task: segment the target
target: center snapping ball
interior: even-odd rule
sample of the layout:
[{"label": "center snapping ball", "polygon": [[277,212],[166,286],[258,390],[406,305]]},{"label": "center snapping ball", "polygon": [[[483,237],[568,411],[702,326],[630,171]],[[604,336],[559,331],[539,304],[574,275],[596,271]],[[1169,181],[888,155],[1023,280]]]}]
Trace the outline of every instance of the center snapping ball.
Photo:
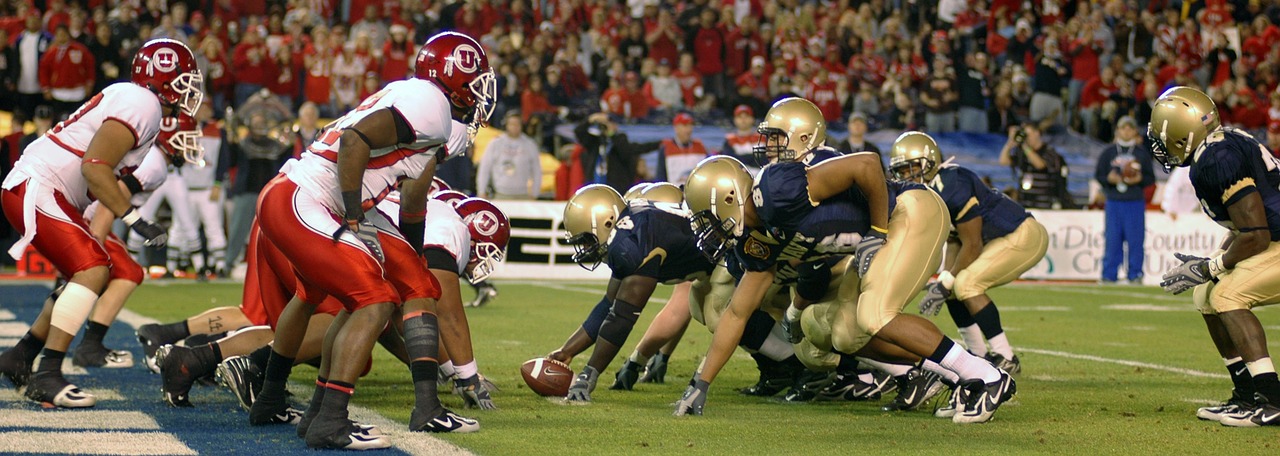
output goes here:
[{"label": "center snapping ball", "polygon": [[526,361],[521,367],[522,377],[527,385],[536,393],[543,396],[566,396],[574,377],[573,372],[569,366],[561,362],[547,358],[537,358]]}]

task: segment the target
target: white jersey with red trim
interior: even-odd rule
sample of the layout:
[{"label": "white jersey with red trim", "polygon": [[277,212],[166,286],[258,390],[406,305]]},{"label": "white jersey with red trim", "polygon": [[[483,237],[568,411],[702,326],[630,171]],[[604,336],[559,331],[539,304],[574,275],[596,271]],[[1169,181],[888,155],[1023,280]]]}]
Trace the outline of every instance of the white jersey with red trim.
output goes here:
[{"label": "white jersey with red trim", "polygon": [[[130,204],[135,207],[141,207],[156,190],[164,184],[168,176],[168,161],[164,152],[158,147],[153,145],[151,152],[146,154],[139,165],[129,173],[139,181],[142,191],[130,196]],[[85,219],[91,219],[101,204],[95,200],[83,213]]]},{"label": "white jersey with red trim", "polygon": [[90,143],[104,122],[110,119],[120,122],[133,132],[133,143],[131,148],[116,166],[115,172],[138,166],[151,148],[159,130],[162,114],[160,101],[150,90],[132,83],[124,82],[111,85],[85,103],[66,120],[56,125],[26,148],[13,170],[3,183],[3,188],[10,189],[27,180],[35,181],[59,191],[81,211],[92,202],[87,182],[81,173],[81,162]]},{"label": "white jersey with red trim", "polygon": [[[424,246],[428,248],[441,248],[454,257],[457,262],[457,271],[466,272],[466,266],[470,259],[470,231],[451,204],[434,199],[428,199],[425,227]],[[376,211],[395,227],[379,227],[383,229],[398,230],[400,210],[400,196],[398,191],[393,191],[377,204]],[[375,225],[379,224],[379,218],[371,217]]]},{"label": "white jersey with red trim", "polygon": [[432,83],[417,78],[390,83],[382,90],[368,97],[354,110],[330,124],[300,158],[289,165],[284,173],[303,190],[315,196],[329,209],[337,214],[343,214],[337,164],[343,130],[355,125],[366,116],[384,107],[398,111],[413,130],[414,142],[371,150],[369,161],[362,179],[362,196],[365,211],[372,207],[394,189],[399,180],[417,178],[423,171],[437,149],[446,145],[452,137],[453,123],[450,111],[450,104],[444,93]]}]

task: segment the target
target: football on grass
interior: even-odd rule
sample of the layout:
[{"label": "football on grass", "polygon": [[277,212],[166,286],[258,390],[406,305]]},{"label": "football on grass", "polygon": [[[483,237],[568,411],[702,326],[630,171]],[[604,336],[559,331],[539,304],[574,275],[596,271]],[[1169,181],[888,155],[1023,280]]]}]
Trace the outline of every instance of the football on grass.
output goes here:
[{"label": "football on grass", "polygon": [[574,376],[573,372],[569,366],[561,362],[547,358],[536,358],[525,362],[521,367],[522,376],[527,385],[536,393],[543,396],[566,396]]}]

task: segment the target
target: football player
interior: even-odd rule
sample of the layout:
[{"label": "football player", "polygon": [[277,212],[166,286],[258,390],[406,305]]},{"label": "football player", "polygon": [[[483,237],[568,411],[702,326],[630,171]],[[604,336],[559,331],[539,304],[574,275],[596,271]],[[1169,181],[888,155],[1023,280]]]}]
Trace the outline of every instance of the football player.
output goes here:
[{"label": "football player", "polygon": [[[751,196],[755,204],[735,201],[736,207],[716,217],[707,209],[700,238],[711,240],[703,251],[721,251],[732,235],[741,237],[741,225],[762,226],[782,235],[786,242],[771,246],[752,238],[744,238],[747,252],[755,251],[763,258],[781,249],[780,258],[804,260],[852,252],[862,285],[859,297],[841,308],[832,323],[832,344],[839,352],[863,354],[882,361],[908,361],[922,357],[924,369],[965,382],[961,392],[963,408],[952,420],[959,423],[984,422],[1015,390],[1010,376],[953,344],[926,319],[900,313],[940,263],[940,251],[949,227],[941,199],[921,186],[896,185],[891,195],[875,154],[854,154],[826,160],[810,168],[792,159],[812,153],[825,135],[825,128],[797,126],[820,126],[821,117],[818,109],[792,108],[778,102],[761,125],[763,151],[781,159],[761,171]],[[700,413],[709,384],[730,355],[720,337],[730,319],[723,319],[700,376],[677,405],[676,414]],[[735,292],[734,301],[757,303],[769,270],[746,277]],[[794,334],[807,302],[795,299],[784,317],[784,325]],[[880,217],[877,198],[895,203]],[[729,305],[741,319],[738,302]],[[867,346],[873,337],[886,344]],[[873,261],[885,246],[886,257]],[[718,198],[710,203],[722,204]]]},{"label": "football player", "polygon": [[[576,377],[564,400],[569,403],[589,403],[600,372],[607,368],[626,340],[658,283],[677,284],[708,275],[714,266],[699,255],[686,211],[674,204],[639,200],[628,206],[616,191],[606,185],[589,185],[576,192],[566,205],[564,217],[567,244],[575,246],[573,260],[589,270],[607,261],[612,276],[605,296],[578,330],[565,345],[570,353],[582,352],[595,339],[596,343],[589,362]],[[617,386],[630,390],[630,380]]]},{"label": "football player", "polygon": [[985,291],[1012,281],[1041,261],[1048,247],[1047,230],[1023,208],[1002,193],[984,184],[977,174],[961,166],[945,163],[936,141],[924,132],[905,132],[895,140],[890,152],[890,168],[894,178],[925,184],[938,193],[946,205],[958,239],[958,250],[938,276],[938,280],[930,284],[920,304],[921,315],[936,316],[944,301],[970,352],[985,357],[998,367],[1014,375],[1020,371],[1020,363],[1012,349],[1001,324],[998,309]]},{"label": "football player", "polygon": [[[191,117],[203,100],[202,77],[190,48],[175,40],[157,39],[146,42],[135,54],[131,68],[131,80],[110,85],[30,145],[0,186],[0,204],[8,221],[22,233],[22,237],[8,252],[19,259],[29,244],[47,258],[70,281],[51,306],[47,306],[22,340],[0,357],[0,372],[16,384],[27,384],[26,396],[35,401],[70,408],[94,406],[97,398],[66,381],[60,368],[73,336],[84,323],[110,280],[110,255],[101,242],[90,234],[81,215],[94,198],[154,246],[165,243],[165,231],[158,225],[142,218],[117,183],[119,171],[140,164],[158,134],[161,118],[183,113]],[[37,350],[41,356],[32,367],[25,360]]]},{"label": "football player", "polygon": [[1177,167],[1189,167],[1192,185],[1206,215],[1230,231],[1221,250],[1208,258],[1176,253],[1181,264],[1164,274],[1161,286],[1170,293],[1178,294],[1194,288],[1192,297],[1235,385],[1230,399],[1224,405],[1199,408],[1198,418],[1219,421],[1222,425],[1244,427],[1280,425],[1280,382],[1268,352],[1265,332],[1251,308],[1280,302],[1280,225],[1280,164],[1260,142],[1243,131],[1222,126],[1214,101],[1197,89],[1178,86],[1165,91],[1154,104],[1148,134],[1153,146],[1153,156],[1168,170]]},{"label": "football player", "polygon": [[[469,145],[445,145],[451,139],[452,119],[467,124],[467,143],[491,113],[496,94],[494,75],[482,46],[469,36],[445,31],[429,38],[416,57],[414,78],[390,83],[351,112],[330,124],[308,150],[263,190],[259,200],[261,234],[285,255],[295,269],[302,303],[292,302],[280,320],[262,391],[251,409],[250,420],[273,415],[286,406],[284,386],[292,360],[282,352],[292,350],[312,309],[330,294],[342,301],[345,311],[339,314],[326,337],[316,391],[299,428],[310,448],[385,448],[391,444],[384,438],[367,439],[348,419],[348,403],[375,340],[399,302],[404,301],[404,334],[417,396],[410,420],[410,430],[445,432],[478,430],[478,423],[444,410],[435,394],[439,333],[434,307],[440,293],[436,281],[420,260],[386,266],[416,290],[400,290],[385,276],[383,263],[405,252],[387,254],[387,249],[409,249],[409,257],[422,250],[428,188],[437,165],[450,155],[462,153]],[[365,210],[380,201],[403,179],[399,222],[404,238],[379,232],[365,216]]]}]

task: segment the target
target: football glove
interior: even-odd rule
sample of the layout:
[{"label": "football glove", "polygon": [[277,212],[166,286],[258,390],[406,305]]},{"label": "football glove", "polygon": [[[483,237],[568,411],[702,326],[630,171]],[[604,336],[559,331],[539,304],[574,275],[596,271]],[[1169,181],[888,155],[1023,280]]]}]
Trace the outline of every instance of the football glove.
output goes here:
[{"label": "football glove", "polygon": [[676,403],[674,415],[679,416],[692,415],[699,416],[703,415],[709,383],[703,380],[699,379],[686,389],[681,399]]},{"label": "football glove", "polygon": [[165,229],[156,223],[143,219],[137,210],[131,207],[120,219],[130,226],[131,230],[140,235],[145,239],[144,245],[156,247],[163,246],[167,243],[167,233]]},{"label": "football glove", "polygon": [[338,242],[344,232],[351,231],[360,242],[362,242],[379,263],[385,262],[385,255],[378,238],[377,229],[371,222],[365,221],[361,221],[357,223],[353,221],[348,221],[348,223],[341,223],[339,228],[333,233],[332,238],[333,242]]},{"label": "football glove", "polygon": [[854,261],[858,268],[858,273],[860,277],[865,277],[875,256],[881,248],[885,245],[886,241],[885,233],[872,229],[864,236],[855,249],[855,256]]},{"label": "football glove", "polygon": [[786,310],[781,325],[784,332],[789,343],[796,344],[800,342],[804,337],[804,335],[800,320],[803,312],[792,305]]},{"label": "football glove", "polygon": [[1164,290],[1173,294],[1179,294],[1197,286],[1216,279],[1216,274],[1212,272],[1211,260],[1207,258],[1175,253],[1175,258],[1183,263],[1163,275],[1161,285]]},{"label": "football glove", "polygon": [[491,383],[478,374],[469,378],[468,379],[454,379],[454,393],[461,396],[467,408],[477,408],[487,410],[493,410],[497,408],[491,399],[490,388]]},{"label": "football glove", "polygon": [[660,352],[651,357],[642,376],[640,377],[639,382],[644,383],[656,383],[661,384],[665,383],[665,374],[667,370],[669,355],[665,355]]},{"label": "football glove", "polygon": [[931,317],[938,315],[947,298],[951,295],[951,291],[940,281],[936,281],[927,286],[925,294],[919,305],[919,310],[922,315]]},{"label": "football glove", "polygon": [[628,359],[624,363],[615,376],[615,381],[609,389],[616,390],[632,390],[640,377],[640,373],[641,365]]},{"label": "football glove", "polygon": [[576,378],[574,382],[570,387],[568,393],[565,398],[565,402],[580,402],[587,403],[591,402],[591,392],[594,390],[598,375],[598,371],[594,368],[590,366],[585,366],[583,370]]}]

